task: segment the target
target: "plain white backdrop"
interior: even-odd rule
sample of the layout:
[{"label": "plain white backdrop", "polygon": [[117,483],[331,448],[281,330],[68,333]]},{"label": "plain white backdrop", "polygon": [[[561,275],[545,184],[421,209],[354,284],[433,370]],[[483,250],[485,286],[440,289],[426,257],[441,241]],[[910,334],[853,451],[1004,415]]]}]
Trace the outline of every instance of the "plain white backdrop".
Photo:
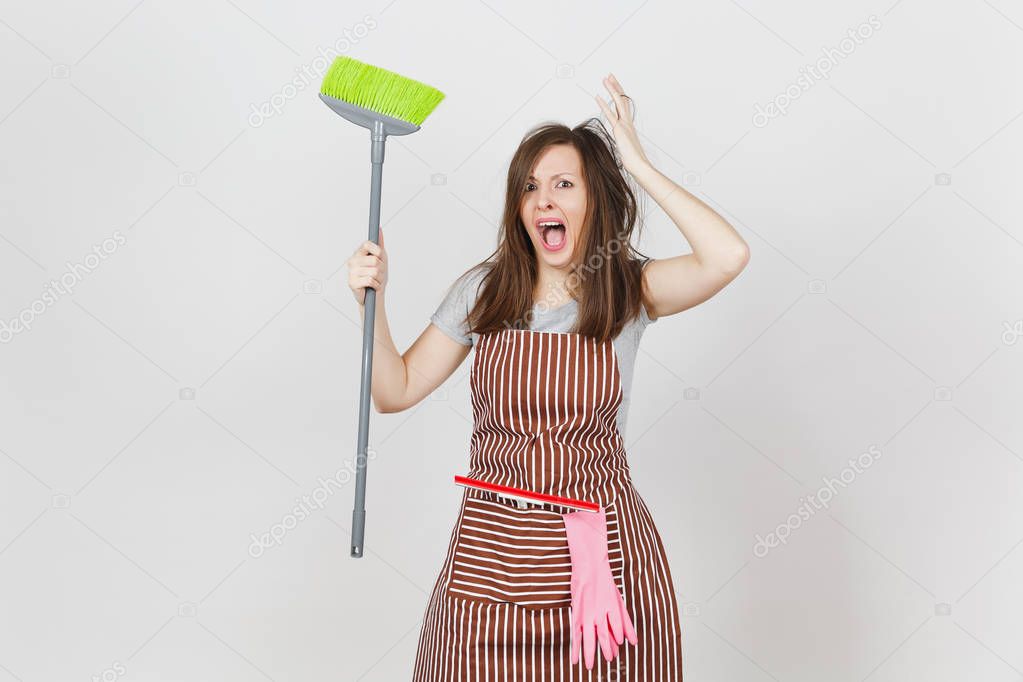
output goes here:
[{"label": "plain white backdrop", "polygon": [[[405,413],[371,416],[365,558],[349,558],[361,329],[344,262],[367,234],[370,138],[317,100],[319,78],[337,51],[433,85],[448,95],[418,133],[388,141],[381,213],[391,265],[386,314],[401,349],[416,339],[453,278],[493,250],[507,164],[523,133],[544,120],[576,124],[596,114],[601,77],[613,71],[635,103],[641,140],[654,165],[720,212],[751,246],[751,263],[737,280],[707,303],[649,326],[638,357],[626,443],[636,484],[662,532],[682,609],[685,678],[694,681],[1020,680],[1023,676],[1023,421],[1023,205],[1021,201],[1023,10],[1006,0],[842,2],[409,2],[0,2],[0,682],[90,680],[403,680],[409,677],[422,617],[455,521],[471,428],[467,362],[437,393]],[[678,230],[648,196],[641,251],[656,258],[690,251]]]}]

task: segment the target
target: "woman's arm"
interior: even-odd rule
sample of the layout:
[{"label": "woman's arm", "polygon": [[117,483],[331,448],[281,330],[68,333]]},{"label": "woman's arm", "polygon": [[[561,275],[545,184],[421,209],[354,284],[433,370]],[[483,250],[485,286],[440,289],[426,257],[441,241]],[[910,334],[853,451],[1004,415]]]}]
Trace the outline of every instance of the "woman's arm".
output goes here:
[{"label": "woman's arm", "polygon": [[[459,344],[430,323],[403,355],[399,352],[392,339],[386,315],[385,295],[377,295],[375,318],[373,372],[371,392],[375,408],[380,413],[400,412],[417,404],[450,377],[462,363],[470,351],[471,346]],[[365,306],[360,304],[360,317],[365,322]]]},{"label": "woman's arm", "polygon": [[749,259],[749,246],[726,220],[699,199],[661,173],[649,163],[641,163],[629,171],[646,193],[652,196],[673,221],[692,248],[694,253],[667,258],[657,258],[644,269],[644,287],[649,304],[648,313],[651,319],[678,313],[705,301],[722,289],[744,269]]},{"label": "woman's arm", "polygon": [[391,336],[386,311],[386,297],[388,274],[388,259],[382,227],[379,233],[379,244],[366,239],[348,260],[349,276],[348,284],[358,304],[363,329],[365,324],[365,293],[367,288],[374,289],[376,298],[375,311],[371,395],[376,411],[384,413],[401,411],[416,404],[446,380],[463,361],[472,346],[455,341],[431,323],[403,355],[399,352]]},{"label": "woman's arm", "polygon": [[634,177],[646,193],[653,197],[674,222],[693,249],[693,253],[665,259],[656,259],[643,268],[643,285],[649,318],[654,319],[680,312],[707,300],[731,281],[743,270],[749,259],[749,247],[729,223],[704,203],[655,169],[643,151],[633,122],[634,110],[617,78],[610,74],[602,80],[614,102],[615,112],[597,95],[596,100],[612,127],[612,133],[620,152],[623,168]]}]

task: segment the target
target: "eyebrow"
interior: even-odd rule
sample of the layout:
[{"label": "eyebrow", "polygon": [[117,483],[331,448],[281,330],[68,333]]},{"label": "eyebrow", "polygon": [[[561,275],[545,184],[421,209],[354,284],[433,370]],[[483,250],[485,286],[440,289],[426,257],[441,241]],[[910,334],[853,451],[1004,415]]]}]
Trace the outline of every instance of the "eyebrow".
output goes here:
[{"label": "eyebrow", "polygon": [[[567,175],[575,175],[575,174],[571,172],[566,171],[564,172],[557,173],[551,176],[552,178]],[[537,179],[534,175],[529,175],[527,179],[535,180]]]}]

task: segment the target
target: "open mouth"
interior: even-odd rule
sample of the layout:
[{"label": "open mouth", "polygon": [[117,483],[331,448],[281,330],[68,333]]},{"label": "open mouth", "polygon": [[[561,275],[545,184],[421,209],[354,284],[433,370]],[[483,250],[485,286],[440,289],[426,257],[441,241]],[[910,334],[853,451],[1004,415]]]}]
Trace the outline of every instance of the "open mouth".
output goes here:
[{"label": "open mouth", "polygon": [[566,227],[560,220],[554,219],[544,219],[537,222],[537,226],[543,243],[548,250],[557,250],[564,246],[566,242]]}]

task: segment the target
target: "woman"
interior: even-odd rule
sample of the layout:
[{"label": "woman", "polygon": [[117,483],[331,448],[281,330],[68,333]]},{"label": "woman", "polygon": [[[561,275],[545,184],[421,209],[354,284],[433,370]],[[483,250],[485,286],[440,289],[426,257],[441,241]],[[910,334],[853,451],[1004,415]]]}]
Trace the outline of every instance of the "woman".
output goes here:
[{"label": "woman", "polygon": [[[530,504],[479,488],[466,487],[443,566],[434,587],[420,634],[413,682],[496,680],[592,680],[674,682],[682,679],[681,638],[678,607],[663,545],[648,509],[631,482],[623,441],[634,358],[646,324],[706,301],[739,274],[749,260],[746,242],[717,213],[653,168],[642,151],[621,84],[611,75],[603,80],[616,106],[614,114],[598,95],[597,100],[612,128],[612,137],[593,119],[573,129],[557,124],[540,125],[523,139],[509,167],[506,202],[496,251],[457,279],[417,341],[402,356],[390,338],[383,306],[388,264],[383,243],[365,242],[349,260],[349,284],[361,305],[366,287],[377,289],[378,304],[372,396],[379,412],[396,412],[415,405],[447,379],[475,346],[470,382],[474,420],[467,476],[485,482],[599,505],[599,514],[552,503]],[[655,261],[637,256],[630,243],[637,216],[636,199],[621,170],[628,172],[669,214],[694,252]],[[602,657],[593,661],[597,639]]]}]

